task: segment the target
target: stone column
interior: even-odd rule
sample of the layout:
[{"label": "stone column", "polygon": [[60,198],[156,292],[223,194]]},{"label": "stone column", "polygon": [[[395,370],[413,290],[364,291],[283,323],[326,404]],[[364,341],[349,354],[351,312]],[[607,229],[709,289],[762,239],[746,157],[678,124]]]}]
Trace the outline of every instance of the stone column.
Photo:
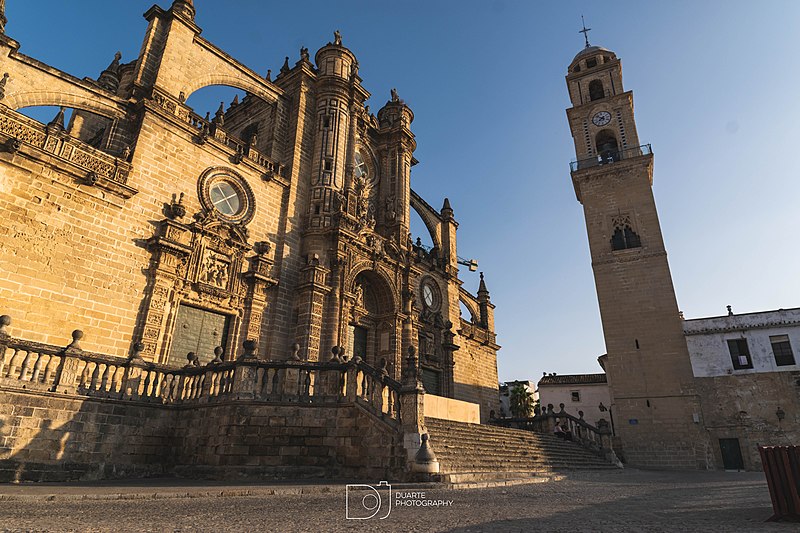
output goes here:
[{"label": "stone column", "polygon": [[319,257],[313,253],[309,258],[307,266],[301,270],[302,281],[298,288],[299,295],[298,302],[299,311],[298,324],[298,335],[303,337],[295,340],[306,348],[304,359],[312,361],[320,360],[320,348],[322,332],[322,322],[325,298],[331,288],[325,283],[329,270],[319,264]]}]

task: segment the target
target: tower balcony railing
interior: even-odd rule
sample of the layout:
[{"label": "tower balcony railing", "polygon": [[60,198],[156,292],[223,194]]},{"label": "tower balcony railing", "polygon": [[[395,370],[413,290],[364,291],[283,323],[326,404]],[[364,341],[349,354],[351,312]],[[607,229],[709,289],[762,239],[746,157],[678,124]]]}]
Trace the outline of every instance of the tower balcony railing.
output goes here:
[{"label": "tower balcony railing", "polygon": [[628,159],[640,156],[652,154],[651,144],[647,144],[636,147],[623,149],[618,151],[605,150],[595,156],[590,158],[574,161],[570,163],[571,172],[601,165],[610,164],[621,160]]}]

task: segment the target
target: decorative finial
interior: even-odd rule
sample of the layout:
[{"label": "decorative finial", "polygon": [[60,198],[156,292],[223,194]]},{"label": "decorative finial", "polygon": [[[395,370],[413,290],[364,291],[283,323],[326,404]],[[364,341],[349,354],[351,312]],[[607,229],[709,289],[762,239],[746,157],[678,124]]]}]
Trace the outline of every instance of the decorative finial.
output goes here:
[{"label": "decorative finial", "polygon": [[6,74],[5,72],[0,80],[0,100],[4,99],[5,93],[5,88],[8,78],[9,80],[9,75],[6,71]]},{"label": "decorative finial", "polygon": [[224,126],[224,112],[225,114],[224,106],[224,102],[220,102],[220,106],[216,112],[214,118],[211,122],[219,126]]},{"label": "decorative finial", "polygon": [[285,55],[285,60],[280,70],[280,74],[284,74],[289,72],[290,71],[289,62],[289,57]]},{"label": "decorative finial", "polygon": [[120,61],[122,57],[121,52],[117,51],[114,58],[107,68],[101,73],[98,79],[100,86],[112,92],[116,92],[119,86],[119,75]]},{"label": "decorative finial", "polygon": [[271,69],[268,69],[265,77],[266,81],[271,81]]},{"label": "decorative finial", "polygon": [[193,21],[195,17],[196,11],[193,4],[193,0],[174,0],[172,7],[173,12],[182,14],[186,16]]},{"label": "decorative finial", "polygon": [[339,30],[335,30],[334,33],[334,42],[333,44],[342,46],[342,38],[341,34]]},{"label": "decorative finial", "polygon": [[65,349],[82,350],[80,346],[79,342],[84,336],[84,331],[76,329],[71,334],[72,338],[72,342]]},{"label": "decorative finial", "polygon": [[588,32],[591,31],[591,28],[586,28],[584,18],[582,14],[581,16],[583,29],[579,31],[579,33],[583,33],[585,38],[585,46],[586,48],[590,47],[590,45],[588,39]]},{"label": "decorative finial", "polygon": [[56,115],[47,125],[47,130],[48,134],[56,134],[65,131],[65,109],[62,105]]},{"label": "decorative finial", "polygon": [[727,308],[728,316],[732,316],[734,313],[732,311],[732,307],[731,305],[727,305],[726,308]]}]

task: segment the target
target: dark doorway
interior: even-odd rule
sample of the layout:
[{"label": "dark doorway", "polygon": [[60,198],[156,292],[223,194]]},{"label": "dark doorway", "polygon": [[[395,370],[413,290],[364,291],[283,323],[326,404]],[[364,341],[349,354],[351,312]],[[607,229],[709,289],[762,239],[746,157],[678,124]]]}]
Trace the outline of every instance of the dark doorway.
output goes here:
[{"label": "dark doorway", "polygon": [[353,356],[359,356],[361,359],[366,361],[368,338],[368,331],[366,328],[359,326],[355,326],[353,330]]},{"label": "dark doorway", "polygon": [[426,368],[421,368],[421,378],[425,391],[430,394],[436,395],[440,395],[441,372]]},{"label": "dark doorway", "polygon": [[735,438],[726,438],[724,439],[719,439],[720,447],[722,456],[723,464],[725,470],[744,470],[743,460],[739,443],[739,440]]},{"label": "dark doorway", "polygon": [[214,348],[220,346],[226,348],[229,325],[229,316],[180,304],[177,314],[171,350],[167,363],[171,365],[182,366],[187,363],[187,352],[194,352],[198,357],[199,364],[206,364],[214,358]]}]

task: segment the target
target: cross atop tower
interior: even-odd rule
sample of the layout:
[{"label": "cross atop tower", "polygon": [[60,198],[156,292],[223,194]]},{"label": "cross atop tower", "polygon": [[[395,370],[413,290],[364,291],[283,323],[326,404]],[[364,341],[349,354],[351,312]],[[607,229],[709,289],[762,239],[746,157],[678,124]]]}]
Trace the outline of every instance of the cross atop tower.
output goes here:
[{"label": "cross atop tower", "polygon": [[586,29],[588,28],[585,27],[585,23],[583,15],[581,16],[583,29],[579,31],[579,33],[583,33],[585,38],[585,45],[587,49],[590,45],[588,39],[588,32],[591,31],[591,28]]}]

